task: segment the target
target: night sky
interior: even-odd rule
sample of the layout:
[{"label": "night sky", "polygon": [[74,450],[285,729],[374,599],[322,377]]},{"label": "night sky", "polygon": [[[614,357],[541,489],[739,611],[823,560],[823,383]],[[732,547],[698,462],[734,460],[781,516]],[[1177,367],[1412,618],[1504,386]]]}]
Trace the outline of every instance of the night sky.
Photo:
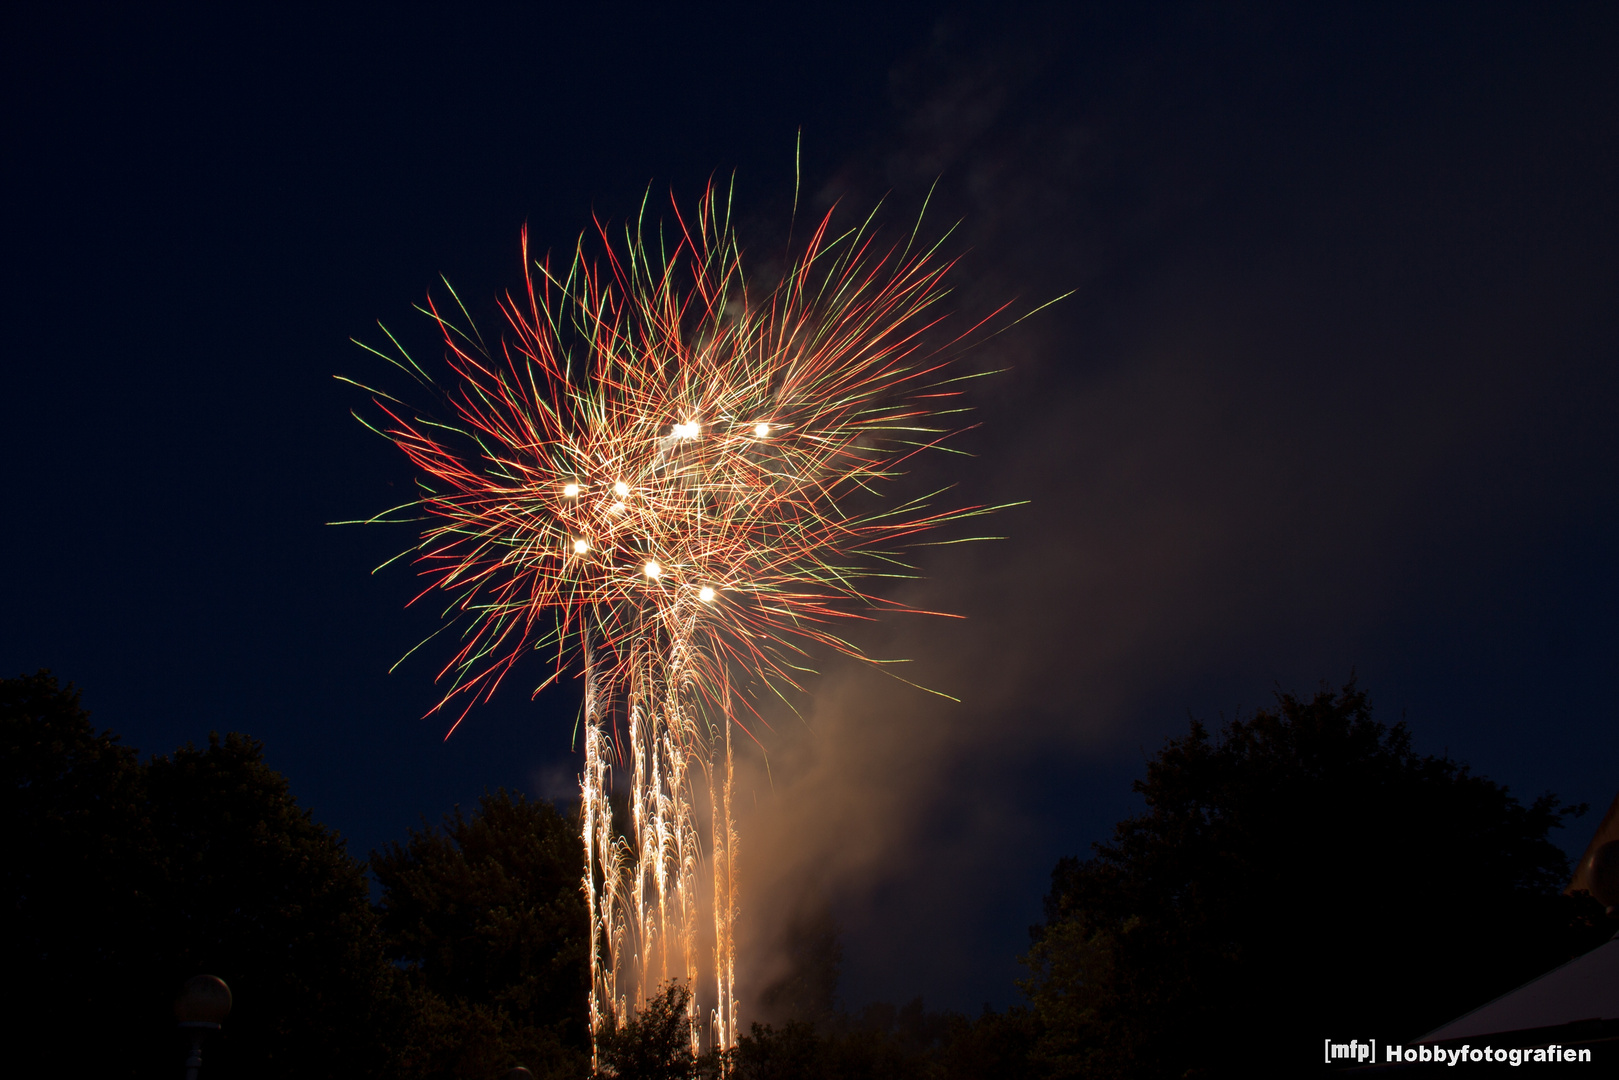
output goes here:
[{"label": "night sky", "polygon": [[1408,719],[1420,751],[1450,753],[1526,797],[1549,790],[1597,809],[1563,839],[1577,853],[1619,785],[1619,723],[1615,722],[1619,432],[1619,8],[1611,5],[1133,4],[1006,8],[917,5],[710,8],[504,4],[137,12],[132,4],[12,16],[5,35],[5,191],[0,673],[49,669],[81,686],[94,720],[148,753],[234,729],[257,735],[302,802],[362,854],[496,785],[561,799],[574,787],[573,688],[530,699],[537,661],[445,743],[428,659],[386,669],[437,624],[407,568],[369,570],[411,542],[405,530],[327,526],[409,498],[405,459],[349,416],[366,398],[331,377],[379,378],[381,365],[348,339],[380,340],[376,320],[428,341],[413,305],[444,273],[480,314],[521,274],[516,236],[526,221],[536,248],[568,249],[593,212],[612,220],[734,174],[745,227],[770,236],[789,214],[799,130],[805,206],[888,204],[902,228],[938,178],[928,222],[952,224],[961,309],[1074,296],[981,349],[970,362],[1009,370],[982,383],[968,460],[925,465],[918,486],[948,474],[965,502],[1031,500],[992,522],[1003,541],[937,550],[903,598],[969,618],[890,620],[861,639],[875,654],[913,658],[906,676],[962,698],[956,706],[847,665],[828,663],[800,719],[776,717],[768,774],[751,758],[744,776],[744,940],[755,984],[769,975],[772,936],[806,897],[831,904],[845,930],[847,1002],[913,997],[960,1009],[1006,1001],[1052,865],[1137,808],[1128,783],[1189,714],[1212,721],[1358,674],[1384,720]]}]

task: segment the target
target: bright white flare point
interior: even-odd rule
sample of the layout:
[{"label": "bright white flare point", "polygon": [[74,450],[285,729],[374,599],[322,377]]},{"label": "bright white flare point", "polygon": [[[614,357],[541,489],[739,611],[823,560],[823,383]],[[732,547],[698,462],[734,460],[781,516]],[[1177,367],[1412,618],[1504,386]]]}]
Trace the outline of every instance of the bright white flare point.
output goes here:
[{"label": "bright white flare point", "polygon": [[610,506],[609,510],[613,513],[622,513],[625,509],[625,504],[622,502],[616,502]]},{"label": "bright white flare point", "polygon": [[628,484],[622,481],[614,483],[614,492],[621,499],[628,496],[630,489]]},{"label": "bright white flare point", "polygon": [[583,539],[575,539],[573,542],[573,549],[576,554],[585,554],[589,549],[589,545],[587,541]]},{"label": "bright white flare point", "polygon": [[563,496],[570,498],[577,497],[580,493],[580,486],[576,483],[569,483],[564,485],[563,490]]},{"label": "bright white flare point", "polygon": [[644,571],[647,577],[651,579],[655,579],[659,577],[661,573],[661,567],[656,561],[648,561],[645,565]]},{"label": "bright white flare point", "polygon": [[673,424],[673,436],[680,438],[697,438],[700,428],[699,424],[695,422],[687,422]]},{"label": "bright white flare point", "polygon": [[699,592],[699,597],[702,602],[712,602],[715,598],[715,590],[709,586],[703,586]]},{"label": "bright white flare point", "polygon": [[771,432],[771,426],[767,423],[762,422],[755,425],[753,430],[756,437],[761,438],[767,438]]}]

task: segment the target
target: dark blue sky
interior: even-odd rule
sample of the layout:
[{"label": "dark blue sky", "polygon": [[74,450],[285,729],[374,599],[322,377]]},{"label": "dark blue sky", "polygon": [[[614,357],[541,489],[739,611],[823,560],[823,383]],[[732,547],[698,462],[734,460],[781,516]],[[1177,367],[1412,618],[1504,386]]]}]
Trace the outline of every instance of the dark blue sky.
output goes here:
[{"label": "dark blue sky", "polygon": [[1031,499],[996,523],[1007,541],[940,555],[914,597],[970,616],[964,624],[901,624],[871,639],[964,702],[950,708],[832,667],[802,725],[785,722],[750,830],[753,934],[764,940],[805,887],[831,897],[847,929],[849,999],[913,996],[960,1007],[1005,1000],[1050,867],[1134,808],[1127,783],[1190,712],[1211,719],[1357,672],[1385,718],[1407,717],[1423,751],[1447,751],[1527,796],[1547,789],[1604,807],[1619,787],[1619,724],[1614,723],[1619,355],[1619,101],[1610,5],[1072,5],[1004,10],[926,5],[689,12],[626,5],[567,10],[513,3],[480,8],[138,13],[120,5],[31,16],[6,35],[4,461],[0,670],[51,669],[82,686],[96,720],[147,752],[233,728],[258,735],[303,802],[362,853],[496,784],[553,796],[571,783],[569,692],[529,700],[518,683],[444,743],[427,662],[385,669],[434,625],[431,609],[404,611],[409,571],[368,574],[409,536],[322,524],[382,509],[411,484],[404,461],[347,415],[364,402],[330,376],[375,372],[349,338],[414,324],[409,308],[443,272],[478,306],[517,278],[516,231],[526,221],[538,246],[567,247],[593,211],[622,218],[649,184],[691,197],[710,173],[737,174],[744,219],[777,228],[790,206],[794,133],[803,128],[805,200],[890,201],[908,215],[937,176],[936,221],[960,220],[962,304],[1076,295],[983,353],[1011,369],[984,387],[974,461],[954,474],[971,497]]}]

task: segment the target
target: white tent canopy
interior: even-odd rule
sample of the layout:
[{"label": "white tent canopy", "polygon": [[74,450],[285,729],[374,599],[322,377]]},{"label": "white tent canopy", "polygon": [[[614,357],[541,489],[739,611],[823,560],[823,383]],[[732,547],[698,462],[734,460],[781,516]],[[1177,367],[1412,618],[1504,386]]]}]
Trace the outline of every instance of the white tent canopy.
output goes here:
[{"label": "white tent canopy", "polygon": [[1559,1026],[1586,1020],[1619,1020],[1619,937],[1423,1036],[1418,1042],[1431,1043]]}]

